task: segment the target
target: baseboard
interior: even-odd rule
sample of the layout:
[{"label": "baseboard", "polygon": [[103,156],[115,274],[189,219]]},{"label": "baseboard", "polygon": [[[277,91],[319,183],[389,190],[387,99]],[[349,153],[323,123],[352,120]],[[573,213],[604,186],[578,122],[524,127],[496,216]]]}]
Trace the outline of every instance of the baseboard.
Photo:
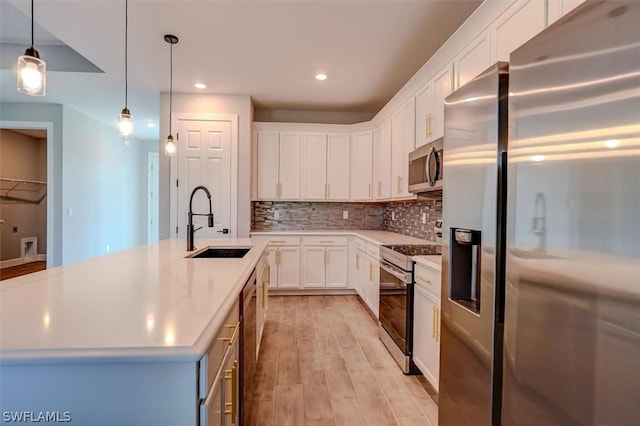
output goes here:
[{"label": "baseboard", "polygon": [[36,261],[46,261],[46,254],[37,254],[36,259],[34,260],[29,260],[27,261],[23,258],[18,258],[1,261],[0,262],[0,268],[3,268],[1,269],[17,266],[24,264],[29,263]]},{"label": "baseboard", "polygon": [[287,289],[269,288],[269,295],[278,296],[282,296],[307,295],[309,296],[314,295],[354,295],[358,293],[353,289]]}]

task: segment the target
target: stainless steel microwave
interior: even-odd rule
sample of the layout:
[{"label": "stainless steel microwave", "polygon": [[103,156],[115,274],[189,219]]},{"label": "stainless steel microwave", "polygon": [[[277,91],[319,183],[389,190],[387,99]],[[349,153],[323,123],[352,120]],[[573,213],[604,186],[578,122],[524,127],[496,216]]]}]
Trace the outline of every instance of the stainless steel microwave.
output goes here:
[{"label": "stainless steel microwave", "polygon": [[443,137],[420,147],[409,154],[409,165],[408,169],[409,173],[409,192],[419,194],[426,194],[431,193],[434,195],[441,193],[444,175],[443,170]]}]

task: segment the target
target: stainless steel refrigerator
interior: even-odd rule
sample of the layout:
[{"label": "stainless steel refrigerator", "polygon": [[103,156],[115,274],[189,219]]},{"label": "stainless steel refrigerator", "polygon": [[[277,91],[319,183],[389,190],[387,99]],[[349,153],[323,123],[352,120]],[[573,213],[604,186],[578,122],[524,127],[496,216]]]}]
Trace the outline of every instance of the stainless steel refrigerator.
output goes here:
[{"label": "stainless steel refrigerator", "polygon": [[509,64],[507,97],[498,79],[500,65],[489,70],[447,98],[445,105],[445,178],[443,196],[443,289],[439,425],[640,425],[640,2],[587,2],[512,53]]}]

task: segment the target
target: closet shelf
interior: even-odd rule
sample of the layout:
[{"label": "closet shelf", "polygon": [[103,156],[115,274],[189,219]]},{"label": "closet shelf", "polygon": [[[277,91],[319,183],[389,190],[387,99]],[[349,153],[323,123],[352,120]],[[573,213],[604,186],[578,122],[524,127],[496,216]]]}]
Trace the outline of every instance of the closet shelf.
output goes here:
[{"label": "closet shelf", "polygon": [[3,202],[19,203],[38,204],[46,197],[47,191],[47,183],[40,181],[20,179],[0,178],[0,200]]}]

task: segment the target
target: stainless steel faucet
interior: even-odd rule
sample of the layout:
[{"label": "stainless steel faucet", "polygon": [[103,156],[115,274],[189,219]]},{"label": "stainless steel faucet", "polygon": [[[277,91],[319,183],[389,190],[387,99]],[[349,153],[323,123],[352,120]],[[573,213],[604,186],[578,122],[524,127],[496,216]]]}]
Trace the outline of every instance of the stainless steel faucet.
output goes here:
[{"label": "stainless steel faucet", "polygon": [[[187,232],[187,251],[191,251],[195,250],[194,241],[194,235],[196,231],[203,227],[194,228],[193,221],[193,216],[208,216],[208,227],[214,227],[214,217],[212,211],[211,195],[209,191],[206,187],[202,186],[198,186],[193,189],[190,197],[188,217]],[[203,190],[206,194],[209,200],[209,214],[199,214],[193,213],[192,208],[193,197],[198,190]]]}]

